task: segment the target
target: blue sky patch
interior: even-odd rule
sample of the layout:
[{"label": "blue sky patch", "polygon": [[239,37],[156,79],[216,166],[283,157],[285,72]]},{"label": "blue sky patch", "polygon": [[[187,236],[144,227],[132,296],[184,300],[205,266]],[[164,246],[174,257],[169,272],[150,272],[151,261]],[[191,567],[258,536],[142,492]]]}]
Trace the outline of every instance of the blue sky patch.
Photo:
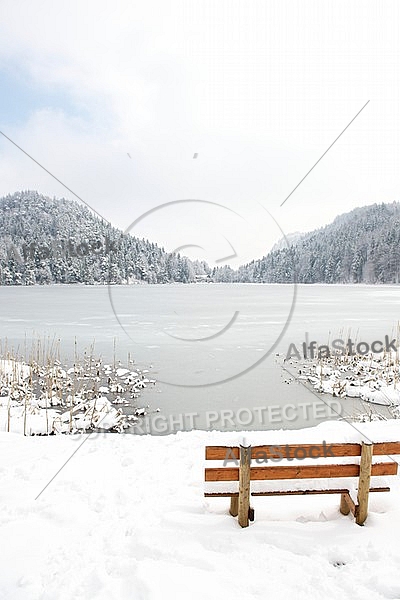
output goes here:
[{"label": "blue sky patch", "polygon": [[18,125],[26,121],[35,111],[45,109],[62,110],[65,114],[70,116],[87,118],[88,114],[82,106],[72,101],[71,96],[56,85],[52,90],[49,86],[41,87],[33,83],[30,78],[23,79],[23,75],[11,73],[7,70],[0,70],[0,122],[3,127],[9,125],[13,126]]}]

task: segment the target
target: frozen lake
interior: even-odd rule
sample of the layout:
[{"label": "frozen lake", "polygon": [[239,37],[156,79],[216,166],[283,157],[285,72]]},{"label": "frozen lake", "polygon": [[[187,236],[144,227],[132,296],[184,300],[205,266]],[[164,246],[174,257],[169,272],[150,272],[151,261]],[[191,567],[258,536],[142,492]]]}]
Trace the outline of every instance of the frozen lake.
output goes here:
[{"label": "frozen lake", "polygon": [[[384,340],[386,335],[395,337],[399,315],[400,286],[332,285],[298,285],[297,289],[289,285],[225,284],[170,285],[102,286],[1,287],[1,339],[7,338],[9,345],[23,352],[25,344],[29,347],[33,336],[61,338],[64,358],[71,358],[75,337],[81,352],[94,341],[96,351],[107,361],[113,361],[113,346],[116,339],[116,356],[125,364],[129,353],[140,368],[149,368],[158,384],[144,391],[143,403],[161,409],[157,422],[147,425],[153,434],[191,427],[225,429],[298,428],[313,425],[324,418],[335,414],[336,404],[332,410],[300,384],[286,384],[287,375],[277,363],[276,353],[286,354],[292,342],[300,349],[307,336],[321,345],[337,337],[368,342]],[[347,416],[360,410],[360,400],[344,399],[341,408]]]}]

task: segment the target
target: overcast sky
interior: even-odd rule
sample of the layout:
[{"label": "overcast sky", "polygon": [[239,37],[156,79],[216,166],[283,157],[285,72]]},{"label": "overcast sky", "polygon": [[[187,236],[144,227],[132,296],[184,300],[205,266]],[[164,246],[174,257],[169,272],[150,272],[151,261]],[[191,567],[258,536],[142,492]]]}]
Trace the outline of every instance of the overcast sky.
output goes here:
[{"label": "overcast sky", "polygon": [[[281,232],[308,231],[331,221],[336,215],[360,205],[400,200],[399,111],[399,5],[398,1],[301,0],[200,0],[120,1],[2,0],[0,10],[0,129],[114,225],[126,230],[143,214],[160,205],[180,199],[200,199],[219,204],[183,203],[167,206],[147,215],[130,229],[133,234],[145,236],[170,250],[186,245],[202,246],[185,251],[189,256],[207,259],[212,264],[236,252],[238,258],[226,260],[234,265],[262,256],[280,236]],[[0,141],[0,195],[33,188],[46,195],[75,199],[72,195],[3,137]],[[365,108],[285,204],[279,206],[369,99]]]}]

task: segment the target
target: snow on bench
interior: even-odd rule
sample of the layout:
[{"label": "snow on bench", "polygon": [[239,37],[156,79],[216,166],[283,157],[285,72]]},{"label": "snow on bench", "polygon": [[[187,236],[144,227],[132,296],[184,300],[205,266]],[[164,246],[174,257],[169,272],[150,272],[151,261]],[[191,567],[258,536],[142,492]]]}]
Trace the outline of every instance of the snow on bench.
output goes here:
[{"label": "snow on bench", "polygon": [[[360,443],[341,443],[327,444],[324,440],[322,444],[301,444],[281,446],[205,446],[205,461],[223,461],[222,466],[205,467],[206,497],[231,497],[230,514],[237,517],[241,527],[247,527],[250,520],[254,520],[254,511],[250,506],[250,496],[271,496],[321,494],[341,494],[340,512],[345,515],[352,513],[358,525],[363,525],[368,515],[368,500],[370,492],[387,492],[391,489],[385,484],[371,485],[371,477],[383,477],[397,474],[398,465],[391,455],[400,454],[400,442]],[[374,456],[385,456],[385,462],[374,462]],[[301,464],[304,459],[314,464]],[[285,465],[276,465],[284,459]]]}]

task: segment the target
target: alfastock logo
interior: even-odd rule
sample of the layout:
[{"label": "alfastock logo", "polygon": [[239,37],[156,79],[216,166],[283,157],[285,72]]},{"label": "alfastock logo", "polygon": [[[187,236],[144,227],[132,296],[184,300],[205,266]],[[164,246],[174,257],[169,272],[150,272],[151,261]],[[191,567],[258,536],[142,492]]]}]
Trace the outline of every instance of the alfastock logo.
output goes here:
[{"label": "alfastock logo", "polygon": [[118,246],[116,241],[106,237],[101,239],[79,241],[72,239],[52,239],[47,242],[41,243],[34,241],[28,243],[24,243],[20,249],[14,243],[10,242],[7,247],[7,256],[8,260],[14,259],[18,264],[24,264],[25,262],[35,260],[45,260],[49,258],[65,258],[69,257],[76,258],[82,258],[89,255],[105,255],[118,252]]}]

